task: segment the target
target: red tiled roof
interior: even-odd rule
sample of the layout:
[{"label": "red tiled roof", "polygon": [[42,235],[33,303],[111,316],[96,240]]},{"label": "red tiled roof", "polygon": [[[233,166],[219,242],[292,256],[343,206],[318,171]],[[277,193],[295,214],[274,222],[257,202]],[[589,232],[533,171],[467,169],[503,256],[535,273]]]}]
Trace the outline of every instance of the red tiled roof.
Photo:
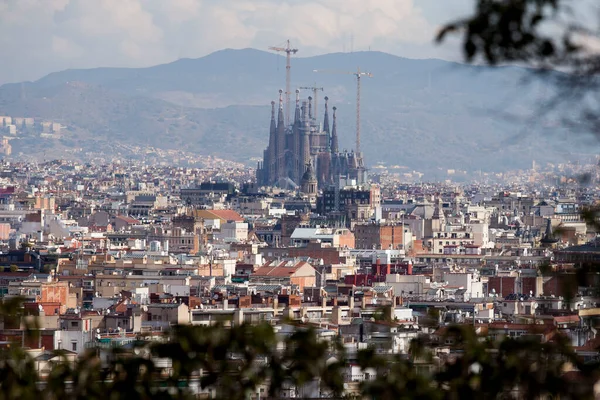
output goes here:
[{"label": "red tiled roof", "polygon": [[558,316],[554,317],[555,324],[556,323],[562,324],[567,323],[579,323],[580,319],[578,315],[568,315],[564,316]]},{"label": "red tiled roof", "polygon": [[576,350],[585,351],[598,351],[600,348],[600,338],[593,338],[586,342],[583,346],[575,347]]},{"label": "red tiled roof", "polygon": [[305,262],[298,262],[292,266],[287,266],[287,262],[285,261],[279,263],[271,265],[270,261],[262,267],[256,270],[252,275],[255,276],[285,277],[291,276],[300,268],[305,265],[311,265]]},{"label": "red tiled roof", "polygon": [[27,277],[31,275],[31,273],[29,272],[0,272],[0,278],[4,278],[4,277],[8,278]]},{"label": "red tiled roof", "polygon": [[224,220],[229,221],[243,222],[244,219],[235,211],[231,210],[207,210],[209,211],[213,214],[220,218]]},{"label": "red tiled roof", "polygon": [[519,330],[526,331],[529,333],[540,333],[547,334],[553,331],[555,328],[554,326],[545,324],[521,324],[498,322],[493,323],[489,324],[489,330],[501,330],[514,331]]},{"label": "red tiled roof", "polygon": [[115,217],[129,224],[139,224],[140,222],[139,220],[126,216],[121,216],[123,215]]}]

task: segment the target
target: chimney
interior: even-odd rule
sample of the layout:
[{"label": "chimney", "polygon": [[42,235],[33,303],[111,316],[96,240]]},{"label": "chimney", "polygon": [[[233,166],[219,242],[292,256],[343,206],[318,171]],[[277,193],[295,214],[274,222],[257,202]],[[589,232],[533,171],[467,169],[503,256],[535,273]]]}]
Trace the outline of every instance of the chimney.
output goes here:
[{"label": "chimney", "polygon": [[341,325],[342,321],[342,315],[340,307],[336,305],[336,306],[333,307],[331,315],[331,322],[337,325]]},{"label": "chimney", "polygon": [[234,311],[234,315],[233,322],[234,326],[239,326],[243,324],[244,320],[244,314],[243,309],[239,308],[238,308]]},{"label": "chimney", "polygon": [[282,316],[285,319],[291,320],[294,319],[294,312],[292,308],[288,305],[283,309]]}]

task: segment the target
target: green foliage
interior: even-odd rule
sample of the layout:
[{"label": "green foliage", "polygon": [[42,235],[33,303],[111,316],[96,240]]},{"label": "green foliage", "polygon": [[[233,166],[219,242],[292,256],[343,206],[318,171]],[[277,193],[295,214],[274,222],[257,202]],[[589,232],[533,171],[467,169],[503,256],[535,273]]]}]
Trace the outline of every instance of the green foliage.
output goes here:
[{"label": "green foliage", "polygon": [[[301,395],[296,389],[315,381],[319,382],[322,395],[338,399],[344,395],[344,376],[349,360],[340,340],[327,341],[320,338],[315,330],[306,326],[287,323],[278,332],[268,324],[233,326],[176,326],[160,341],[138,341],[128,350],[89,350],[76,361],[69,352],[55,351],[48,376],[43,377],[38,374],[36,362],[29,353],[16,343],[0,349],[0,399],[182,399],[195,398],[191,387],[197,384],[218,399],[248,399],[264,388],[261,397],[278,398]],[[471,398],[492,399],[517,397],[534,399],[549,395],[564,398],[593,398],[593,384],[598,378],[598,364],[582,364],[563,337],[545,343],[535,339],[508,339],[498,342],[483,340],[469,327],[450,327],[445,337],[452,343],[444,360],[428,337],[422,336],[412,341],[409,355],[383,355],[370,348],[358,352],[354,360],[370,377],[361,382],[354,396],[381,399],[448,399]],[[5,326],[23,321],[23,308],[19,298],[0,303],[0,310]],[[575,386],[565,379],[564,370],[568,367],[579,371],[580,383]],[[26,335],[34,337],[38,328],[34,323],[26,323]]]},{"label": "green foliage", "polygon": [[392,322],[392,310],[390,305],[386,305],[388,306],[383,306],[378,309],[373,315],[373,319],[376,321]]},{"label": "green foliage", "polygon": [[[596,28],[598,16],[591,3],[562,0],[476,0],[473,15],[447,24],[441,29],[436,40],[440,42],[452,33],[462,37],[463,54],[467,62],[481,61],[490,65],[518,64],[533,67],[539,76],[543,76],[546,83],[551,83],[557,92],[551,99],[541,102],[536,113],[539,117],[560,106],[564,108],[562,117],[569,133],[576,129],[598,136],[597,90],[599,82],[597,77],[600,72],[600,60],[595,44],[600,38],[600,31]],[[595,21],[577,14],[591,14]],[[569,140],[569,147],[577,141]],[[580,180],[585,184],[586,176]]]},{"label": "green foliage", "polygon": [[441,41],[450,33],[459,32],[463,34],[463,51],[467,61],[472,61],[479,56],[490,64],[496,64],[515,61],[533,63],[539,66],[548,66],[558,62],[565,62],[572,55],[580,50],[573,40],[573,34],[577,31],[571,27],[565,30],[557,38],[556,30],[549,30],[553,34],[548,35],[547,22],[565,10],[564,1],[553,0],[477,0],[473,16],[450,23],[443,28],[438,35],[437,40]]},{"label": "green foliage", "polygon": [[43,264],[40,270],[40,272],[46,274],[50,274],[52,271],[53,270],[57,268],[57,264]]},{"label": "green foliage", "polygon": [[[436,366],[436,363],[441,363],[439,355],[435,355],[426,339],[421,338],[414,340],[411,346],[411,358],[395,356],[391,359],[378,355],[372,350],[362,351],[359,355],[358,363],[364,369],[370,368],[378,372],[375,379],[363,382],[361,389],[363,393],[381,399],[485,399],[516,398],[537,399],[551,396],[565,398],[593,398],[593,383],[597,376],[597,365],[586,365],[581,363],[564,338],[559,338],[555,341],[544,343],[534,338],[516,339],[508,338],[500,342],[480,339],[470,327],[451,327],[445,337],[455,339],[448,358],[440,367],[428,373],[418,366]],[[569,367],[574,367],[578,369],[581,381],[577,386],[573,386],[565,377],[564,370]]]},{"label": "green foliage", "polygon": [[[40,397],[54,399],[82,398],[93,399],[105,398],[114,399],[156,399],[193,398],[189,386],[198,383],[202,389],[210,388],[220,399],[247,399],[263,385],[270,397],[281,397],[283,392],[318,379],[322,388],[339,397],[343,390],[342,368],[345,364],[342,347],[338,342],[330,343],[319,339],[312,328],[300,327],[281,337],[268,323],[254,326],[244,325],[229,328],[219,325],[209,327],[193,326],[176,326],[161,342],[138,342],[131,351],[116,350],[110,351],[108,365],[102,365],[98,350],[88,351],[75,363],[69,361],[66,352],[57,351],[50,375],[43,380],[38,376],[34,359],[18,345],[14,345],[0,351],[0,398],[25,399]],[[19,302],[6,303],[5,324],[9,316],[18,319],[22,314]],[[164,360],[172,362],[169,369],[159,367]],[[339,358],[329,359],[331,354],[338,354]],[[26,333],[31,336],[36,330],[31,330]]]}]

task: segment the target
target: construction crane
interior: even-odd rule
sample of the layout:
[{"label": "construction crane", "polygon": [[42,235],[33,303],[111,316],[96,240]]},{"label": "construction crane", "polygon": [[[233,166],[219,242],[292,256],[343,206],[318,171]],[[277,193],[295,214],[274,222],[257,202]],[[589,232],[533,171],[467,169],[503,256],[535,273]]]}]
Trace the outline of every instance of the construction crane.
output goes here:
[{"label": "construction crane", "polygon": [[299,87],[299,89],[306,90],[313,90],[314,108],[313,114],[315,121],[317,118],[317,114],[318,106],[317,108],[318,100],[317,92],[320,91],[324,91],[324,87],[316,87],[316,83],[315,82],[315,86],[309,87]]},{"label": "construction crane", "polygon": [[360,107],[361,85],[361,77],[365,76],[368,77],[374,76],[369,72],[361,71],[359,66],[356,72],[346,71],[324,70],[313,70],[314,72],[355,75],[357,83],[356,106],[356,152],[358,156],[361,152],[360,139]]},{"label": "construction crane", "polygon": [[279,47],[273,46],[269,47],[269,50],[286,53],[286,93],[285,91],[286,99],[286,106],[285,113],[286,125],[289,125],[290,105],[290,93],[291,71],[291,55],[297,53],[299,49],[292,48],[290,44],[290,40],[287,40],[287,44],[286,47]]}]

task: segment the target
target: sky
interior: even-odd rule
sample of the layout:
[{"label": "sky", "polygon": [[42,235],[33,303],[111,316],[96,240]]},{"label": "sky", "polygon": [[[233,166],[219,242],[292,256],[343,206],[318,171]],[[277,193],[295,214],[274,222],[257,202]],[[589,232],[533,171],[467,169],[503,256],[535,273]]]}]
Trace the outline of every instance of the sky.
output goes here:
[{"label": "sky", "polygon": [[339,51],[377,50],[412,58],[436,58],[460,60],[459,43],[434,44],[433,39],[442,23],[470,14],[474,0],[0,0],[0,45],[4,52],[0,66],[0,84],[38,79],[51,72],[74,68],[115,67],[143,67],[170,62],[180,58],[197,58],[225,48],[254,48],[267,50],[268,46],[281,45],[289,38],[299,50],[298,57]]}]

